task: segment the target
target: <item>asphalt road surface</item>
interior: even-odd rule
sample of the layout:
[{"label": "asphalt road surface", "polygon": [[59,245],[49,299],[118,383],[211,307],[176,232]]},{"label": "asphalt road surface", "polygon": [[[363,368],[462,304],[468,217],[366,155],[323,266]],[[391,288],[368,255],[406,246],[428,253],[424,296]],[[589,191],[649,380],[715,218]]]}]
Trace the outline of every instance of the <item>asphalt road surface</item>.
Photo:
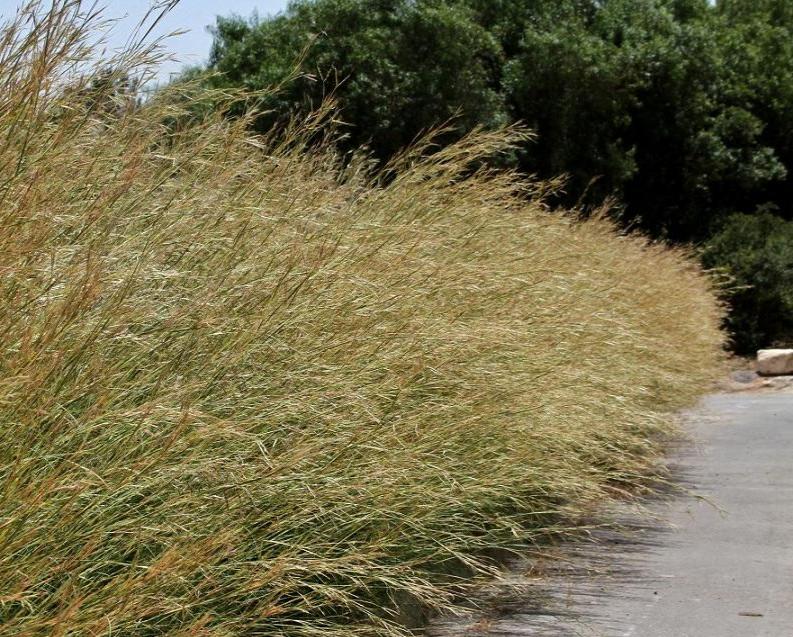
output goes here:
[{"label": "asphalt road surface", "polygon": [[438,622],[429,634],[446,637],[453,635],[637,637],[793,637],[793,393],[746,393],[711,396],[687,427],[697,443],[684,446],[673,459],[692,494],[649,505],[656,522],[647,523],[647,517],[628,516],[628,533],[608,534],[598,546],[572,547],[568,561],[551,566],[543,578],[534,577],[536,563],[515,563],[510,587],[495,591],[486,611],[460,619]]}]

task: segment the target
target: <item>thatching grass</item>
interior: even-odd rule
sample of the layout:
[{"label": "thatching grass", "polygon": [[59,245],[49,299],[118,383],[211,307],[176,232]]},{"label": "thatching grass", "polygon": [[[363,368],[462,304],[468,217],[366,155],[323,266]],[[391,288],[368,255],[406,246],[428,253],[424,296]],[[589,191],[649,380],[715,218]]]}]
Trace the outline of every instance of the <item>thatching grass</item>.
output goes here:
[{"label": "thatching grass", "polygon": [[[391,600],[408,595],[433,608],[453,605],[443,564],[458,560],[477,568],[482,548],[515,546],[563,530],[571,517],[605,497],[615,485],[635,483],[652,462],[671,411],[695,400],[719,368],[720,314],[709,280],[685,254],[620,234],[603,218],[581,223],[544,210],[540,185],[481,167],[483,158],[505,151],[525,135],[519,129],[476,134],[428,158],[415,148],[377,174],[363,157],[342,163],[333,151],[329,109],[262,138],[250,136],[245,118],[229,121],[221,113],[237,96],[209,95],[186,85],[163,92],[136,109],[113,96],[112,82],[75,89],[68,69],[87,64],[91,29],[75,20],[79,3],[63,1],[34,25],[22,18],[0,33],[0,539],[0,632],[3,636],[394,635],[402,630],[390,619]],[[150,53],[137,50],[115,64],[149,63]]]}]

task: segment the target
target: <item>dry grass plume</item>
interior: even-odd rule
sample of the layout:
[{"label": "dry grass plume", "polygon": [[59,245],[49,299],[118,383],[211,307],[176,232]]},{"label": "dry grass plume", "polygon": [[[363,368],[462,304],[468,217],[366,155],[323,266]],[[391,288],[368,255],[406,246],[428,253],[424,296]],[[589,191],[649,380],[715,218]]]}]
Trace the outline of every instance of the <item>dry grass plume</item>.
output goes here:
[{"label": "dry grass plume", "polygon": [[222,113],[246,96],[212,93],[185,84],[169,88],[134,107],[119,89],[123,72],[149,66],[157,54],[141,46],[111,61],[116,74],[102,75],[92,56],[93,18],[84,2],[57,0],[49,11],[34,3],[0,31],[0,521],[0,635],[10,636],[329,636],[403,634],[388,611],[405,594],[438,609],[454,605],[442,564],[460,560],[476,567],[483,547],[513,546],[561,529],[566,517],[604,496],[606,484],[635,482],[657,451],[657,434],[669,428],[669,412],[695,400],[718,370],[722,337],[711,282],[686,254],[619,233],[605,218],[582,223],[545,211],[542,184],[527,183],[513,173],[474,167],[523,140],[523,131],[477,132],[430,156],[415,148],[378,173],[363,156],[342,164],[334,151],[330,108],[263,136],[252,136],[246,117],[227,119]]}]

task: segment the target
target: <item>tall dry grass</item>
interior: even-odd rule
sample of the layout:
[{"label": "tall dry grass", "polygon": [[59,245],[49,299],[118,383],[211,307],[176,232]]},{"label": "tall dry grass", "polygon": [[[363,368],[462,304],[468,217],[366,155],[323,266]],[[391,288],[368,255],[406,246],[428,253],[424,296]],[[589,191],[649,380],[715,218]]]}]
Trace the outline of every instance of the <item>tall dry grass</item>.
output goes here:
[{"label": "tall dry grass", "polygon": [[[396,635],[402,631],[389,613],[406,596],[438,609],[454,605],[444,564],[461,561],[477,569],[484,548],[513,546],[564,530],[566,521],[619,486],[639,481],[670,425],[669,412],[696,399],[719,367],[719,311],[708,279],[686,255],[618,232],[603,218],[581,223],[545,212],[541,184],[527,184],[511,173],[472,168],[521,140],[522,131],[479,132],[425,159],[418,147],[377,174],[362,156],[342,164],[332,150],[332,111],[316,113],[266,137],[250,136],[245,118],[229,121],[221,113],[238,96],[208,95],[190,86],[172,87],[135,109],[114,94],[111,82],[75,81],[73,71],[91,64],[92,20],[79,21],[85,4],[59,0],[49,13],[34,5],[0,32],[0,588],[0,634],[5,636]],[[118,69],[151,63],[153,53],[142,48],[114,61]]]}]

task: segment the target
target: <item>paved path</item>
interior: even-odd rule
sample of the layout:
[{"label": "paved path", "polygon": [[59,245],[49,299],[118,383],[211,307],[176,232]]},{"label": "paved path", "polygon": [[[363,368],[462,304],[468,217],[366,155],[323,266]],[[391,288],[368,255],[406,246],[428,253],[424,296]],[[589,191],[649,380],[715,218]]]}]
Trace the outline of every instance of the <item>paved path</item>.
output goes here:
[{"label": "paved path", "polygon": [[574,548],[573,566],[554,566],[549,578],[532,578],[528,563],[516,564],[512,579],[519,592],[497,594],[488,614],[440,623],[429,632],[434,635],[508,635],[620,637],[793,637],[793,394],[771,394],[729,394],[710,397],[704,406],[711,416],[693,418],[689,428],[699,443],[678,452],[675,460],[693,492],[705,498],[675,497],[669,503],[651,505],[660,522],[647,525],[634,516],[630,538],[617,534],[605,538],[605,546]]}]

